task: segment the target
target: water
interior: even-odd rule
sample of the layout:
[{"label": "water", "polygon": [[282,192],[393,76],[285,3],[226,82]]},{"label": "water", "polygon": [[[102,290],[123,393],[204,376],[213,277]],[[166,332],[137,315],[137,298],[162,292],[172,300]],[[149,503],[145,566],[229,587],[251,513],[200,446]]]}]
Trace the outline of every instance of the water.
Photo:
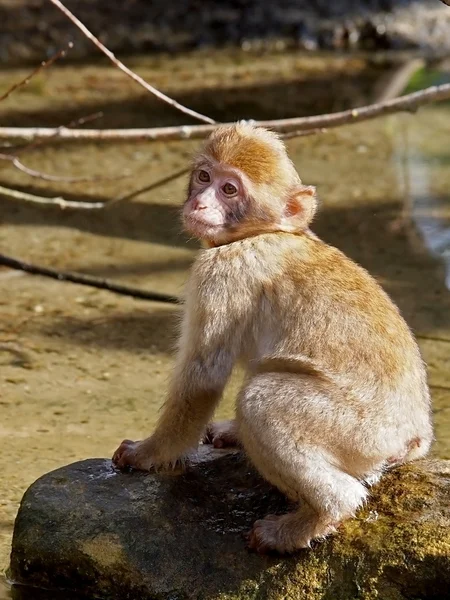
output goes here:
[{"label": "water", "polygon": [[[0,403],[2,414],[0,433],[8,450],[0,483],[0,569],[7,566],[14,517],[23,492],[39,475],[63,464],[91,456],[110,456],[122,437],[140,437],[150,431],[162,401],[171,364],[176,308],[138,301],[104,292],[0,271],[2,325],[0,331]],[[323,135],[288,141],[289,150],[305,183],[316,185],[323,204],[314,231],[368,268],[393,297],[416,334],[428,367],[436,421],[435,455],[450,458],[450,235],[449,104],[440,104],[414,114],[400,115],[331,131]],[[143,193],[100,213],[43,208],[1,197],[0,247],[12,255],[67,270],[76,270],[163,292],[179,294],[196,248],[179,233],[177,211],[187,183],[183,177]],[[131,63],[145,78],[195,109],[222,120],[244,117],[269,118],[324,112],[368,103],[377,98],[399,69],[368,65],[364,57],[303,56],[295,53],[253,56],[235,52],[172,59],[137,58]],[[59,125],[102,109],[101,127],[132,127],[185,122],[184,117],[156,103],[119,72],[102,63],[97,65],[56,66],[0,105],[0,123],[11,125]],[[197,144],[190,142],[155,144],[137,142],[118,144],[47,144],[22,156],[26,165],[52,174],[102,176],[130,171],[132,178],[76,184],[50,183],[28,177],[1,162],[0,185],[77,200],[107,200],[146,187],[183,167]],[[410,90],[450,79],[444,70],[421,70],[411,79]],[[228,387],[219,417],[230,416],[239,373]],[[0,90],[25,73],[19,70],[0,72]],[[0,582],[0,600],[9,596],[6,585]]]}]

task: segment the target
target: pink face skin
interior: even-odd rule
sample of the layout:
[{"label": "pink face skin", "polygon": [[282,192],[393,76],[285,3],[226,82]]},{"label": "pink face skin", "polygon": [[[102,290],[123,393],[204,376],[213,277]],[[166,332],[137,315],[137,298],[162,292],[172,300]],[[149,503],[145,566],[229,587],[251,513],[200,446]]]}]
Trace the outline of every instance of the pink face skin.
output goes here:
[{"label": "pink face skin", "polygon": [[227,231],[240,221],[244,217],[249,203],[245,191],[244,183],[241,175],[237,170],[221,165],[213,165],[205,163],[194,170],[191,179],[188,198],[183,209],[183,217],[185,228],[197,238],[216,243],[222,242],[226,236]]}]

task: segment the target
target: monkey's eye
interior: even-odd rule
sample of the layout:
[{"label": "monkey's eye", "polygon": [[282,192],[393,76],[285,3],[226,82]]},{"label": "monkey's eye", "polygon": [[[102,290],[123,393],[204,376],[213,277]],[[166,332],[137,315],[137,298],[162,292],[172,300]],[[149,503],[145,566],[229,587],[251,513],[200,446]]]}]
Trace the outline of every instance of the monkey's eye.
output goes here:
[{"label": "monkey's eye", "polygon": [[204,170],[200,170],[197,176],[199,181],[206,183],[211,181],[210,176],[208,172]]},{"label": "monkey's eye", "polygon": [[232,184],[228,182],[223,185],[222,190],[225,194],[229,196],[234,196],[236,193],[237,195],[237,187]]}]

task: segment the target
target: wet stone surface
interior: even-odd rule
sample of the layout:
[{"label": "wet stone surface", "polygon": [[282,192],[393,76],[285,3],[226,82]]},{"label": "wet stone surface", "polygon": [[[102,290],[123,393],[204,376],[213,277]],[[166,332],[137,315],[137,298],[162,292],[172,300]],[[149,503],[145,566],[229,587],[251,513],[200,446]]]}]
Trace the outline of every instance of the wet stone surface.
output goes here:
[{"label": "wet stone surface", "polygon": [[[43,476],[26,492],[16,521],[11,566],[11,577],[16,582],[48,589],[87,598],[180,600],[221,598],[234,599],[272,599],[291,598],[347,600],[351,598],[420,599],[443,599],[450,585],[450,517],[448,509],[450,497],[450,460],[425,460],[389,473],[373,490],[372,498],[356,518],[344,524],[335,536],[309,550],[301,551],[291,558],[261,557],[246,550],[244,535],[255,519],[287,510],[285,499],[255,473],[240,453],[200,448],[199,456],[184,474],[117,473],[109,460],[93,459],[73,464]],[[26,586],[13,589],[13,597],[25,599],[36,598],[36,591]]]}]

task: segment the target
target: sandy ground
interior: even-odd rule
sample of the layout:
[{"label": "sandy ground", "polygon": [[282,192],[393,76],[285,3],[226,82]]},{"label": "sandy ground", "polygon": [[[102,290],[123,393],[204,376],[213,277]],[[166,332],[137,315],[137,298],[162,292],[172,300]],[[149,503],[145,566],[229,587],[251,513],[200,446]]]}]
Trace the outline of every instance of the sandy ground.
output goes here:
[{"label": "sandy ground", "polygon": [[[114,294],[0,269],[0,436],[4,453],[0,490],[0,570],[7,566],[14,518],[23,492],[38,476],[61,465],[86,458],[110,456],[123,437],[138,438],[149,433],[163,399],[171,364],[178,308],[160,303],[139,301]],[[450,295],[445,285],[445,269],[438,256],[431,256],[418,232],[417,220],[428,215],[446,228],[450,228],[448,156],[441,149],[448,146],[448,109],[440,109],[417,117],[404,116],[288,143],[304,181],[317,185],[323,204],[315,229],[320,235],[365,265],[394,297],[416,333],[428,364],[436,415],[436,453],[450,458]],[[98,275],[152,290],[180,294],[197,247],[179,233],[178,210],[187,181],[181,178],[100,212],[43,208],[0,197],[0,251],[41,264]],[[62,174],[108,174],[128,171],[134,175],[126,180],[69,185],[31,181],[8,166],[1,165],[0,184],[84,200],[108,199],[151,184],[186,164],[195,144],[173,143],[164,146],[147,144],[48,146],[29,154],[28,166]],[[81,82],[66,69],[64,87],[51,74],[36,94],[35,104],[10,103],[0,115],[1,122],[62,122],[63,102],[68,89],[85,114],[99,107],[106,111],[106,120],[129,124],[131,117],[120,110],[121,96],[128,97],[127,111],[139,105],[130,88],[115,90],[117,72],[97,71],[87,99],[80,91],[92,73],[89,66],[76,71]],[[417,210],[412,173],[419,163],[427,167],[427,192],[434,201]],[[238,379],[232,382],[218,416],[229,416]]]}]

